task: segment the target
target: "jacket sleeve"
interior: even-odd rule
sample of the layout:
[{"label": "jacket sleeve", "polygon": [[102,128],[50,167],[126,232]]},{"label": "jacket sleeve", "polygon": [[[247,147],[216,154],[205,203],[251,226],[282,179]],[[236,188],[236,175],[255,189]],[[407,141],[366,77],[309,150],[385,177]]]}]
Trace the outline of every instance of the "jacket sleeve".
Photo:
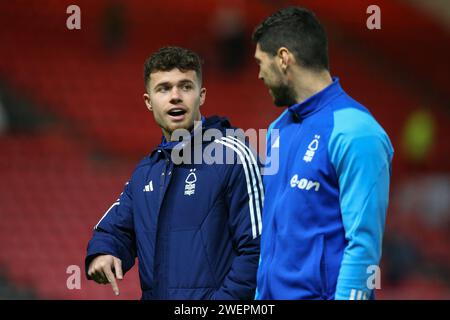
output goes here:
[{"label": "jacket sleeve", "polygon": [[347,245],[344,252],[336,287],[335,299],[358,300],[374,298],[373,280],[377,275],[372,271],[379,271],[378,267],[381,257],[382,242],[389,196],[389,184],[391,172],[391,163],[393,150],[387,135],[383,132],[378,134],[368,130],[337,136],[332,147],[331,159],[336,171],[340,192],[340,207]]},{"label": "jacket sleeve", "polygon": [[225,142],[229,148],[233,149],[240,160],[237,164],[233,165],[226,189],[227,200],[229,209],[229,224],[232,236],[233,246],[236,251],[236,256],[227,275],[218,291],[217,290],[211,299],[222,300],[236,299],[245,300],[249,300],[254,298],[256,285],[256,274],[258,265],[261,228],[261,216],[263,200],[264,196],[259,164],[257,158],[245,144],[237,141],[229,140]]},{"label": "jacket sleeve", "polygon": [[88,268],[92,260],[96,257],[103,254],[110,254],[122,260],[122,264],[123,272],[126,273],[134,265],[136,254],[134,229],[132,213],[132,197],[130,183],[127,182],[119,198],[112,204],[94,228],[93,236],[88,244],[87,251],[87,255],[85,259],[85,270],[87,278],[91,279],[87,274]]}]

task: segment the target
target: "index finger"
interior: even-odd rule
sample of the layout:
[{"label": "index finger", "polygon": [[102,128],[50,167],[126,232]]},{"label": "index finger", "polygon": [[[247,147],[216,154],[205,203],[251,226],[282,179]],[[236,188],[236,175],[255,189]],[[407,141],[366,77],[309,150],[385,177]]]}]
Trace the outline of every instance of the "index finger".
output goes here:
[{"label": "index finger", "polygon": [[121,264],[121,260],[117,258],[114,258],[114,264],[115,272],[117,279],[122,280],[123,278],[123,274]]},{"label": "index finger", "polygon": [[119,295],[119,288],[115,279],[115,277],[110,268],[106,268],[105,270],[104,268],[104,272],[109,282],[111,283],[113,291],[114,291],[115,295]]}]

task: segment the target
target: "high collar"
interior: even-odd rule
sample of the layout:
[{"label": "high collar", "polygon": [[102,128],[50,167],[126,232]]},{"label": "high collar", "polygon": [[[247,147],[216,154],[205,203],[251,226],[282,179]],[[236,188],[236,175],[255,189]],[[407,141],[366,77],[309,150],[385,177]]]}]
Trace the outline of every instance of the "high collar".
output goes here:
[{"label": "high collar", "polygon": [[304,101],[300,103],[292,105],[288,109],[291,113],[295,114],[297,118],[304,119],[308,117],[308,116],[321,109],[325,106],[332,100],[344,92],[340,85],[338,76],[332,78],[333,81],[330,85],[310,97]]},{"label": "high collar", "polygon": [[[163,135],[160,145],[158,146],[151,152],[150,157],[156,154],[167,157],[173,149],[184,149],[188,147],[193,145],[193,143],[209,143],[208,141],[204,141],[203,136],[204,131],[210,129],[216,129],[220,131],[225,134],[227,129],[237,129],[232,127],[228,119],[224,117],[217,116],[203,117],[202,115],[201,121],[201,125],[194,128],[190,133],[189,140],[177,141],[167,141]],[[194,136],[201,136],[197,139],[195,139]]]}]

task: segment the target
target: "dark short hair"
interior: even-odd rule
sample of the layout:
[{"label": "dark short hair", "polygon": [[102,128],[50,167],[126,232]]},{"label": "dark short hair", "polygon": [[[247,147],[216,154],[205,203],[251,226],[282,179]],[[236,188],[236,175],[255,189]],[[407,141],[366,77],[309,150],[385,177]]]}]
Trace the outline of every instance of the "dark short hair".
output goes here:
[{"label": "dark short hair", "polygon": [[151,73],[162,71],[168,71],[177,68],[183,72],[194,70],[196,73],[200,83],[202,82],[202,60],[196,53],[188,49],[172,46],[163,47],[151,55],[144,63],[144,84],[147,88]]},{"label": "dark short hair", "polygon": [[302,66],[315,70],[329,69],[327,36],[323,27],[313,13],[307,9],[299,7],[287,7],[276,12],[267,18],[258,26],[255,29],[252,36],[254,42],[260,45],[261,50],[274,56],[280,47],[286,47],[292,52]]}]

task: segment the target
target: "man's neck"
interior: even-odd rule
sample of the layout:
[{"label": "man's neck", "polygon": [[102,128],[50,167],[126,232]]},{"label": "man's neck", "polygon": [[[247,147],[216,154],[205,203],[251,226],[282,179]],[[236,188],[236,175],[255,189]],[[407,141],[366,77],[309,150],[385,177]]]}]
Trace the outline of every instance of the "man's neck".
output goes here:
[{"label": "man's neck", "polygon": [[294,74],[293,81],[294,92],[296,93],[296,99],[297,103],[301,103],[317,93],[321,91],[330,85],[333,81],[330,73],[326,70],[319,72],[300,70],[298,74]]}]

